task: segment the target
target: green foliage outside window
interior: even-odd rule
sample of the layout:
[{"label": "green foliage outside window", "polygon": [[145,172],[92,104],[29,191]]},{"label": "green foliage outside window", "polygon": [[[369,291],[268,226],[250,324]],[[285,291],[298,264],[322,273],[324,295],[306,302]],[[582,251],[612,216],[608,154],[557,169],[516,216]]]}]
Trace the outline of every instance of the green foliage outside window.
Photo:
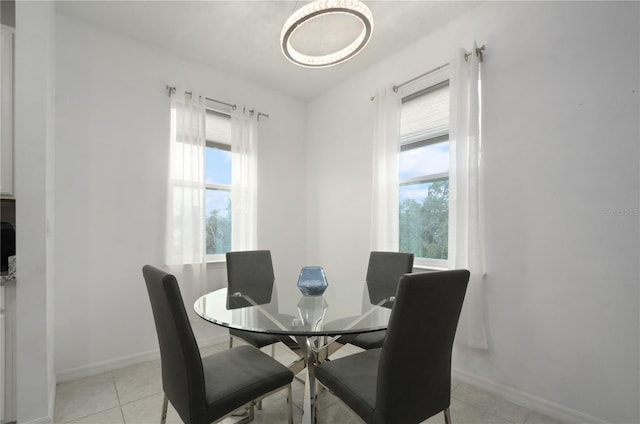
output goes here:
[{"label": "green foliage outside window", "polygon": [[223,254],[231,250],[231,203],[229,200],[227,203],[226,211],[215,209],[212,210],[207,218],[205,223],[206,235],[206,254]]},{"label": "green foliage outside window", "polygon": [[413,198],[404,199],[399,204],[399,232],[400,252],[412,252],[417,257],[447,260],[448,256],[448,225],[449,203],[449,182],[447,178],[431,182],[428,186],[427,193],[422,202]]}]

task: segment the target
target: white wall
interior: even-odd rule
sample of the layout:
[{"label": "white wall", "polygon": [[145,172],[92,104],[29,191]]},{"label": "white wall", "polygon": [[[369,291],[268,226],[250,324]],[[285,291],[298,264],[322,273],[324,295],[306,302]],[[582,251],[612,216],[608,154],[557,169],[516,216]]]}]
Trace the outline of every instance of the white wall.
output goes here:
[{"label": "white wall", "polygon": [[[455,351],[454,364],[460,375],[562,418],[580,421],[638,422],[638,323],[639,93],[638,2],[490,3],[479,7],[306,105],[243,80],[63,16],[57,18],[56,180],[55,185],[56,247],[56,373],[67,378],[151,356],[158,346],[140,270],[143,263],[162,263],[168,120],[166,84],[184,83],[209,96],[255,107],[272,116],[260,124],[260,247],[272,249],[278,277],[293,279],[302,264],[322,264],[333,281],[364,277],[369,248],[373,104],[368,100],[378,87],[399,83],[449,60],[454,47],[470,48],[473,38],[487,45],[484,73],[484,149],[487,197],[486,298],[490,351]],[[211,287],[224,283],[224,270],[213,269]]]},{"label": "white wall", "polygon": [[639,3],[602,2],[488,2],[311,102],[308,109],[308,142],[309,182],[307,234],[309,259],[324,265],[330,275],[363,277],[369,243],[373,106],[369,99],[378,87],[389,87],[449,61],[455,47],[471,48],[473,40],[486,44],[483,86],[484,99],[483,152],[486,175],[486,306],[490,348],[488,352],[456,350],[453,363],[460,376],[537,409],[571,421],[639,422],[639,325],[639,124]]},{"label": "white wall", "polygon": [[[182,84],[209,97],[248,106],[270,115],[259,123],[259,248],[271,248],[277,277],[294,279],[304,260],[305,203],[300,201],[305,188],[304,165],[305,104],[233,76],[199,64],[180,59],[166,52],[102,30],[67,16],[58,15],[57,49],[56,206],[57,225],[56,256],[56,370],[61,381],[143,359],[157,353],[157,339],[141,270],[144,264],[162,265],[163,260],[169,121],[169,101],[165,84]],[[209,289],[222,286],[226,280],[224,265],[211,266]],[[224,336],[226,332],[204,323],[195,329],[203,339]]]},{"label": "white wall", "polygon": [[47,2],[19,2],[16,6],[15,86],[15,183],[17,241],[16,327],[17,419],[19,423],[45,423],[52,422],[56,379],[53,370],[53,300],[54,254],[53,237],[49,230],[53,228],[54,218],[52,189],[54,168],[53,158],[54,130],[54,57],[55,19],[54,4]]}]

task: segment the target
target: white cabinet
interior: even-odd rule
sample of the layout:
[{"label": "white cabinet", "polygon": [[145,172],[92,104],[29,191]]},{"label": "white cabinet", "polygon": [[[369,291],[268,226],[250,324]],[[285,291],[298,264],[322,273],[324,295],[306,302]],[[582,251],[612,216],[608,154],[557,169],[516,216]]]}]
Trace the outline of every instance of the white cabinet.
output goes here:
[{"label": "white cabinet", "polygon": [[5,365],[6,355],[5,353],[6,321],[5,287],[4,283],[0,287],[0,382],[3,382],[0,385],[0,418],[1,422],[6,422],[5,417],[5,386],[6,376]]},{"label": "white cabinet", "polygon": [[16,326],[15,319],[16,313],[15,308],[16,292],[15,279],[5,279],[5,277],[0,277],[4,280],[0,285],[0,373],[2,384],[0,384],[0,422],[16,422],[16,406],[15,389],[16,385],[15,362],[15,330]]},{"label": "white cabinet", "polygon": [[0,196],[5,197],[13,197],[14,193],[13,170],[14,149],[13,122],[13,77],[14,63],[13,59],[14,55],[14,28],[2,24],[1,28],[0,51],[0,165]]}]

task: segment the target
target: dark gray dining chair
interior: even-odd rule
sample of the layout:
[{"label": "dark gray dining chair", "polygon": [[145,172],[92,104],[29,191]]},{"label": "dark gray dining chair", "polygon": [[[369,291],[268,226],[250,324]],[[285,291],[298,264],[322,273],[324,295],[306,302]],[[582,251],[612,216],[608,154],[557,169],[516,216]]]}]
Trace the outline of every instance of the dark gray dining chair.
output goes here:
[{"label": "dark gray dining chair", "polygon": [[[257,304],[265,304],[271,301],[275,277],[270,250],[256,250],[252,251],[238,251],[226,253],[226,261],[228,284],[228,293],[227,308],[234,309],[252,305],[242,297],[234,297],[230,295],[238,292],[249,297]],[[272,345],[272,357],[275,356],[275,343],[280,341],[292,349],[297,348],[297,343],[287,336],[266,334],[235,329],[230,329],[229,347],[233,348],[233,337],[237,337],[242,339],[252,346],[259,349],[268,345]]]},{"label": "dark gray dining chair", "polygon": [[[403,275],[412,272],[413,268],[414,256],[412,253],[392,252],[386,252],[372,251],[370,255],[366,277],[366,281],[369,300],[371,304],[379,304],[385,307],[391,308],[393,303],[385,300],[392,298],[395,295],[399,278]],[[355,335],[342,336],[336,342],[343,344],[349,343],[364,349],[381,348],[385,337],[385,330],[363,333]]]},{"label": "dark gray dining chair", "polygon": [[184,423],[191,424],[207,424],[221,420],[243,406],[249,405],[249,420],[253,419],[253,404],[264,397],[282,389],[287,389],[288,415],[288,422],[292,423],[292,398],[291,383],[294,375],[289,369],[260,351],[249,346],[242,346],[205,357],[201,357],[175,276],[147,264],[142,269],[153,313],[160,350],[163,388],[164,395],[161,423],[165,424],[168,401],[171,403]]},{"label": "dark gray dining chair", "polygon": [[320,364],[314,371],[318,382],[331,391],[367,423],[399,423],[408,424],[421,422],[434,415],[444,411],[445,423],[450,424],[451,358],[454,338],[470,274],[466,269],[439,272],[410,274],[400,277],[394,306],[392,310],[386,336],[382,348],[369,350]]}]

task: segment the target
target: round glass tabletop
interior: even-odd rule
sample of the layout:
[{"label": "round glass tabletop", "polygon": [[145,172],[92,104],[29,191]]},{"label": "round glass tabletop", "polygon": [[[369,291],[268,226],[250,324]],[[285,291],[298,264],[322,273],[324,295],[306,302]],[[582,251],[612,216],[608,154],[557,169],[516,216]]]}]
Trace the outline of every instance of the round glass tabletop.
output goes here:
[{"label": "round glass tabletop", "polygon": [[315,335],[336,335],[367,332],[386,329],[391,311],[392,298],[386,297],[381,299],[378,295],[370,296],[366,284],[348,285],[331,284],[321,296],[304,296],[294,282],[274,283],[273,289],[265,295],[263,289],[252,293],[251,288],[242,293],[238,292],[229,294],[226,287],[201,296],[194,304],[195,312],[205,320],[224,327],[263,333],[310,336]]}]

